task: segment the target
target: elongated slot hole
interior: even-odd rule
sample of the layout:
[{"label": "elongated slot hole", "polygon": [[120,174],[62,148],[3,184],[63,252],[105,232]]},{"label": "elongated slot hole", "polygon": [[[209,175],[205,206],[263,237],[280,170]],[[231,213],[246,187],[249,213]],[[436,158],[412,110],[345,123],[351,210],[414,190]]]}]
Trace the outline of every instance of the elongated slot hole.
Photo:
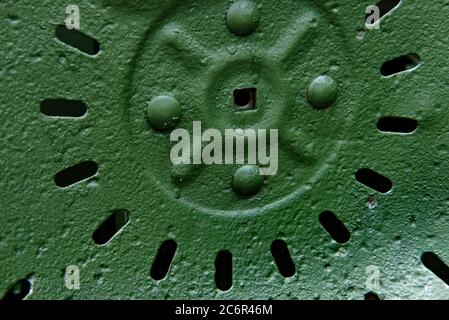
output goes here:
[{"label": "elongated slot hole", "polygon": [[177,244],[174,240],[170,239],[163,242],[159,248],[155,258],[152,265],[150,272],[150,276],[156,281],[163,280],[167,275],[169,271],[177,249]]},{"label": "elongated slot hole", "polygon": [[448,285],[449,285],[449,267],[439,256],[432,252],[426,252],[421,255],[421,260],[424,266],[431,271],[438,277]]},{"label": "elongated slot hole", "polygon": [[217,255],[215,262],[215,270],[216,268],[215,277],[215,282],[218,289],[222,291],[227,291],[231,289],[233,280],[232,279],[233,270],[232,255],[229,251],[225,250],[224,251],[220,251]]},{"label": "elongated slot hole", "polygon": [[413,133],[417,129],[418,125],[418,121],[412,119],[400,117],[384,117],[378,120],[377,127],[381,132],[400,133]]},{"label": "elongated slot hole", "polygon": [[331,235],[332,239],[339,243],[347,243],[350,239],[350,233],[346,227],[338,218],[333,212],[329,211],[325,211],[320,214],[319,220],[324,229]]},{"label": "elongated slot hole", "polygon": [[96,174],[98,170],[98,166],[95,162],[91,161],[86,161],[65,169],[57,173],[54,178],[55,182],[58,187],[65,188],[84,180],[88,179],[92,177]]},{"label": "elongated slot hole", "polygon": [[409,54],[395,58],[391,60],[385,62],[381,67],[381,74],[386,77],[394,75],[405,71],[409,71],[414,69],[418,67],[420,62],[420,58],[417,54],[413,53]]},{"label": "elongated slot hole", "polygon": [[[398,7],[401,2],[401,0],[380,0],[376,5],[379,9],[379,19],[382,19],[384,16],[397,7]],[[369,21],[370,19],[371,13],[367,13],[365,17],[365,21],[366,21],[368,25],[370,25],[374,24],[373,21]]]},{"label": "elongated slot hole", "polygon": [[92,56],[98,54],[100,50],[100,45],[98,41],[77,30],[73,29],[67,29],[66,26],[57,26],[55,32],[57,39],[66,44],[77,49],[82,52],[88,55]]},{"label": "elongated slot hole", "polygon": [[31,292],[32,284],[30,279],[20,279],[9,288],[6,292],[3,298],[3,300],[15,301],[22,300],[28,296]]},{"label": "elongated slot hole", "polygon": [[287,277],[291,277],[295,274],[296,270],[295,266],[293,262],[287,245],[285,241],[281,240],[273,240],[271,247],[271,253],[273,257],[279,271],[282,276]]},{"label": "elongated slot hole", "polygon": [[363,168],[357,171],[355,175],[357,181],[372,189],[373,189],[381,193],[385,193],[389,192],[392,188],[393,184],[391,180],[376,172],[370,169]]},{"label": "elongated slot hole", "polygon": [[43,114],[50,117],[81,117],[85,115],[87,111],[87,105],[81,101],[62,99],[48,99],[41,102],[40,109]]},{"label": "elongated slot hole", "polygon": [[109,242],[129,221],[129,212],[124,209],[119,209],[113,211],[106,220],[104,220],[98,228],[93,232],[92,238],[95,243],[99,245],[103,245]]}]

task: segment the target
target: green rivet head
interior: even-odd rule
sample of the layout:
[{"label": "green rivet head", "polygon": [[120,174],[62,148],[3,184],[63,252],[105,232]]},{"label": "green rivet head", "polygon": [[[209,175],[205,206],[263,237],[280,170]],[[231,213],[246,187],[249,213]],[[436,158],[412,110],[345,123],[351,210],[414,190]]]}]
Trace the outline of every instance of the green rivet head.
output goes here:
[{"label": "green rivet head", "polygon": [[264,177],[259,174],[259,168],[255,165],[245,165],[238,169],[234,174],[232,182],[233,189],[240,195],[245,196],[250,196],[256,194],[260,190],[264,183]]},{"label": "green rivet head", "polygon": [[187,164],[175,164],[177,165],[173,165],[170,169],[170,174],[175,183],[180,183],[189,181],[193,179],[198,170],[197,171],[198,168],[193,165]]},{"label": "green rivet head", "polygon": [[227,14],[227,24],[230,31],[237,35],[241,36],[245,36],[249,35],[254,32],[257,28],[259,24],[259,11],[257,7],[252,0],[238,0],[231,6]]},{"label": "green rivet head", "polygon": [[172,97],[168,96],[158,96],[153,99],[148,105],[146,112],[148,121],[153,128],[157,130],[165,130],[173,128],[177,123],[181,116],[182,111],[180,105],[176,99]]},{"label": "green rivet head", "polygon": [[327,108],[332,105],[335,100],[337,96],[337,84],[335,80],[331,77],[326,75],[322,75],[314,79],[309,86],[307,94],[309,102],[315,107],[321,109]]}]

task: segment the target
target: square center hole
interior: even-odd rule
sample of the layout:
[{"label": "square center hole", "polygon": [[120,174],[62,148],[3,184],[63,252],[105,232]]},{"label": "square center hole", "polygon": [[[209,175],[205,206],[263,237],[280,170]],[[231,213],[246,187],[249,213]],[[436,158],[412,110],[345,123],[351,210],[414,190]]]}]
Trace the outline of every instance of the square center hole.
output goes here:
[{"label": "square center hole", "polygon": [[256,109],[256,99],[257,89],[255,88],[246,88],[244,89],[236,89],[233,94],[234,102],[237,111],[242,111],[247,110]]}]

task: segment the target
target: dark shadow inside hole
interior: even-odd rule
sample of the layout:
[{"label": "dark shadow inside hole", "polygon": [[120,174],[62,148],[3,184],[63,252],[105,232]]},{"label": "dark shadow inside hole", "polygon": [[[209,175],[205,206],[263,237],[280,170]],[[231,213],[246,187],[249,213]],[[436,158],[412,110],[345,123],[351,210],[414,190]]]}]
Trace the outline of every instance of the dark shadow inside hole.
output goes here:
[{"label": "dark shadow inside hole", "polygon": [[[400,4],[401,0],[380,0],[376,5],[379,9],[379,14],[380,12],[379,19],[383,18],[387,13],[388,13],[395,8]],[[370,24],[371,21],[368,21],[370,17],[371,13],[367,13],[365,17],[365,21],[366,21]]]},{"label": "dark shadow inside hole", "polygon": [[389,76],[393,75],[409,70],[416,68],[420,62],[420,58],[417,54],[413,53],[407,55],[401,56],[385,62],[381,67],[381,74],[384,76]]},{"label": "dark shadow inside hole", "polygon": [[381,132],[404,133],[413,133],[417,129],[418,125],[418,121],[412,119],[400,117],[384,117],[378,120],[377,127]]},{"label": "dark shadow inside hole", "polygon": [[449,268],[445,263],[439,256],[432,252],[426,252],[421,255],[421,260],[424,266],[431,271],[438,277],[448,285],[449,285]]},{"label": "dark shadow inside hole", "polygon": [[87,179],[95,175],[98,170],[98,166],[95,162],[91,161],[86,161],[65,169],[61,171],[56,174],[54,179],[57,186],[63,188],[68,187],[74,184]]},{"label": "dark shadow inside hole", "polygon": [[233,94],[234,99],[234,103],[237,108],[254,109],[256,106],[256,88],[248,88],[246,89],[236,89]]},{"label": "dark shadow inside hole", "polygon": [[73,29],[68,29],[64,26],[61,25],[56,27],[55,33],[57,38],[62,42],[79,50],[82,52],[92,56],[98,54],[100,50],[100,45],[98,41],[77,30]]},{"label": "dark shadow inside hole", "polygon": [[110,215],[94,232],[92,238],[95,243],[99,245],[103,245],[107,243],[129,222],[129,212],[124,209],[119,209],[113,211]]},{"label": "dark shadow inside hole", "polygon": [[369,169],[364,168],[357,171],[355,175],[357,181],[361,183],[370,188],[382,193],[387,193],[392,189],[393,185],[391,180],[378,173],[374,171]]},{"label": "dark shadow inside hole", "polygon": [[87,106],[81,101],[62,99],[48,99],[41,102],[40,109],[43,114],[52,117],[81,117],[85,115],[87,111]]},{"label": "dark shadow inside hole", "polygon": [[364,296],[364,300],[369,300],[376,301],[381,300],[377,294],[371,291],[371,292],[366,293]]},{"label": "dark shadow inside hole", "polygon": [[232,255],[229,251],[225,250],[224,251],[220,251],[217,255],[215,262],[215,270],[216,268],[215,277],[215,282],[218,289],[222,291],[227,291],[231,289],[232,285],[232,276],[233,270]]},{"label": "dark shadow inside hole", "polygon": [[3,300],[13,301],[17,301],[22,300],[31,292],[31,281],[28,279],[23,279],[19,280],[10,287],[5,294],[3,298]]},{"label": "dark shadow inside hole", "polygon": [[289,252],[288,247],[285,241],[281,240],[273,240],[271,247],[271,252],[278,269],[281,275],[285,277],[291,277],[295,275],[296,269]]},{"label": "dark shadow inside hole", "polygon": [[338,218],[333,212],[329,211],[324,211],[319,216],[319,220],[324,229],[331,235],[332,239],[341,244],[348,242],[350,239],[350,233],[346,227]]},{"label": "dark shadow inside hole", "polygon": [[155,258],[152,265],[150,272],[150,276],[156,281],[163,280],[167,275],[176,252],[177,248],[177,244],[174,240],[170,239],[163,242],[159,248]]}]

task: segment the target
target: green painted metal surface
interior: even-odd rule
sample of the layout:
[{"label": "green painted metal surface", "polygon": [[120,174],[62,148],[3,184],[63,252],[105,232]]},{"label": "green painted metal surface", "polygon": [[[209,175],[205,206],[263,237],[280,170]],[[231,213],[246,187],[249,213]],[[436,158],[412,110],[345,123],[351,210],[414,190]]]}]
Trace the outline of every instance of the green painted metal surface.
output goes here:
[{"label": "green painted metal surface", "polygon": [[[0,128],[0,295],[14,295],[13,285],[22,278],[33,282],[27,299],[153,299],[186,298],[361,299],[371,290],[382,299],[449,299],[448,286],[422,263],[423,252],[432,252],[449,264],[449,178],[448,0],[402,0],[400,5],[381,19],[379,29],[368,30],[365,25],[365,9],[372,1],[258,0],[254,2],[210,1],[79,1],[81,32],[100,44],[91,43],[90,56],[58,40],[54,31],[65,22],[67,1],[7,1],[0,2],[0,113],[2,124]],[[249,197],[236,194],[232,186],[233,177],[239,165],[199,165],[175,167],[170,163],[170,132],[174,127],[192,130],[192,121],[202,121],[203,128],[279,128],[279,173],[266,178],[258,193]],[[81,117],[56,117],[43,114],[43,100],[64,99],[84,102],[88,112]],[[216,287],[215,258],[222,249],[232,253],[232,288],[224,292]],[[385,78],[380,67],[387,61],[413,53],[419,57],[418,67]],[[383,117],[400,117],[416,120],[418,125],[409,134],[385,133],[376,126]],[[326,230],[334,232],[320,223],[321,212],[332,211],[350,232],[350,241],[335,242]],[[149,274],[162,242],[169,240],[160,255],[176,250],[167,275],[156,281]],[[236,112],[233,95],[236,89],[256,88],[255,111]],[[356,180],[364,180],[364,168],[376,171],[394,184],[389,192],[377,192]],[[175,97],[165,101],[172,112],[169,117],[151,118],[147,109],[157,96]],[[280,273],[271,251],[282,247],[281,239],[286,243],[295,269],[290,277],[288,260]],[[87,180],[64,187],[68,177],[58,173],[83,162]],[[120,231],[107,243],[92,234],[113,213],[108,226],[121,226]],[[66,287],[66,268],[73,265],[79,268],[80,289],[72,291]],[[239,185],[247,191],[261,187],[243,177]],[[374,269],[379,275],[375,290],[369,289]],[[165,130],[154,130],[151,119]]]}]

